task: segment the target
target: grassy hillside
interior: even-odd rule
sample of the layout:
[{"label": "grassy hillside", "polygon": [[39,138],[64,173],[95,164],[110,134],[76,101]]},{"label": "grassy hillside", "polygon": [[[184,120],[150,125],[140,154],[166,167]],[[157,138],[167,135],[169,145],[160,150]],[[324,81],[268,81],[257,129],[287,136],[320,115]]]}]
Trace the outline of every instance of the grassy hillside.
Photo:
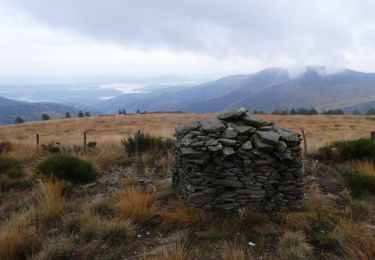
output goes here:
[{"label": "grassy hillside", "polygon": [[[250,207],[232,212],[208,212],[187,206],[177,199],[171,188],[171,179],[169,168],[172,159],[167,146],[147,151],[139,156],[129,156],[121,142],[139,129],[155,137],[162,136],[157,142],[173,137],[174,127],[184,122],[213,115],[189,114],[141,114],[137,115],[125,115],[55,120],[0,127],[0,259],[171,259],[175,260],[206,259],[374,259],[375,255],[374,225],[375,221],[375,196],[372,192],[375,188],[375,165],[371,160],[353,161],[337,161],[336,150],[330,146],[331,161],[326,161],[317,149],[335,140],[356,139],[369,136],[369,132],[374,129],[375,117],[356,116],[262,116],[264,120],[275,121],[278,126],[288,127],[298,131],[305,128],[310,154],[304,160],[304,199],[302,207],[298,211],[269,214],[255,213]],[[82,132],[88,129],[88,141],[97,141],[97,147],[82,151]],[[41,144],[51,143],[45,148],[35,149],[35,133],[41,133]]]},{"label": "grassy hillside", "polygon": [[[13,142],[18,145],[23,145],[32,146],[35,142],[35,134],[40,132],[41,138],[41,143],[47,143],[53,141],[69,146],[82,144],[82,133],[88,129],[88,139],[92,141],[97,141],[99,146],[112,144],[119,146],[121,141],[124,137],[132,134],[139,130],[156,136],[169,137],[173,137],[174,129],[177,125],[196,119],[213,116],[210,114],[159,114],[155,114],[121,115],[66,119],[26,123],[21,125],[0,126],[0,140],[4,140]],[[374,130],[375,118],[370,116],[328,116],[324,115],[310,116],[288,116],[260,115],[262,119],[268,121],[274,121],[278,126],[292,129],[299,132],[304,128],[307,138],[309,151],[313,151],[322,146],[332,141],[368,137],[370,132]]]}]

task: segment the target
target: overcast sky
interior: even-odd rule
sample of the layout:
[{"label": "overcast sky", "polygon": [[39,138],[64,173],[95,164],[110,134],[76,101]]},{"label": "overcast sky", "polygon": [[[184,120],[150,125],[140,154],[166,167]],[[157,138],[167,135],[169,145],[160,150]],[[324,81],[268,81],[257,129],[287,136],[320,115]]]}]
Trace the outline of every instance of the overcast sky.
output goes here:
[{"label": "overcast sky", "polygon": [[168,75],[197,76],[218,76],[239,73],[250,73],[268,67],[286,67],[295,70],[309,64],[324,65],[334,68],[347,68],[375,72],[375,0],[180,0],[0,0],[0,80],[32,78],[36,79],[53,78],[58,80],[77,77],[104,76],[143,76]]}]

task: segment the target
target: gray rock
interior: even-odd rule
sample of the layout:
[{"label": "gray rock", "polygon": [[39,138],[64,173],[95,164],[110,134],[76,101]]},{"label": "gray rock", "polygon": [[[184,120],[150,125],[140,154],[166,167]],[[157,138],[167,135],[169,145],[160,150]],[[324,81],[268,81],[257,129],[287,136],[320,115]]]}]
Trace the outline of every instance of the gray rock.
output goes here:
[{"label": "gray rock", "polygon": [[299,142],[301,139],[299,134],[292,131],[288,129],[280,128],[275,128],[275,132],[279,134],[280,135],[280,139],[284,141],[295,142]]},{"label": "gray rock", "polygon": [[192,143],[192,145],[190,146],[195,147],[200,147],[205,145],[205,141],[200,141]]},{"label": "gray rock", "polygon": [[243,186],[243,184],[239,181],[236,179],[220,179],[222,180],[218,180],[217,183],[218,184],[229,187],[239,188]]},{"label": "gray rock", "polygon": [[225,145],[232,146],[236,145],[236,140],[223,138],[219,138],[221,139],[218,139],[218,141]]},{"label": "gray rock", "polygon": [[235,154],[235,152],[233,148],[231,147],[224,147],[222,151],[223,151],[224,156],[229,156]]},{"label": "gray rock", "polygon": [[260,131],[256,130],[258,131],[256,132],[262,140],[263,141],[267,143],[276,144],[278,144],[280,136],[280,135],[272,131]]},{"label": "gray rock", "polygon": [[221,132],[225,130],[225,125],[218,119],[214,118],[212,119],[204,119],[200,121],[203,130],[209,133]]},{"label": "gray rock", "polygon": [[232,127],[240,134],[252,133],[255,132],[256,128],[251,126],[241,126],[233,124],[231,124],[231,128]]},{"label": "gray rock", "polygon": [[247,151],[252,149],[253,147],[251,142],[249,141],[245,142],[241,147],[241,149],[246,150]]},{"label": "gray rock", "polygon": [[184,148],[180,148],[180,150],[183,156],[185,156],[189,158],[196,158],[201,156],[204,154],[200,151],[197,151],[189,147],[182,147]]},{"label": "gray rock", "polygon": [[246,124],[250,126],[257,127],[255,128],[260,127],[263,125],[263,122],[255,117],[256,116],[251,116],[247,114],[241,118],[241,122],[242,121]]},{"label": "gray rock", "polygon": [[238,109],[225,111],[225,112],[218,115],[218,118],[222,120],[231,120],[240,118],[246,114],[248,110],[242,107]]},{"label": "gray rock", "polygon": [[221,150],[222,149],[222,145],[220,144],[218,145],[212,146],[208,146],[208,150],[210,150],[212,152],[216,152]]},{"label": "gray rock", "polygon": [[189,123],[176,127],[175,132],[176,130],[176,135],[177,137],[182,136],[190,132],[191,131],[199,129],[199,128],[201,125],[199,121],[193,121]]},{"label": "gray rock", "polygon": [[256,136],[253,136],[254,143],[256,148],[262,150],[272,150],[273,148],[273,146],[269,144],[262,141],[258,135],[254,135]]},{"label": "gray rock", "polygon": [[266,125],[268,126],[262,126],[257,129],[259,131],[269,131],[273,130],[273,126],[272,126]]},{"label": "gray rock", "polygon": [[210,202],[212,198],[206,193],[202,192],[198,192],[200,193],[195,193],[190,196],[188,200],[190,203],[195,204],[204,204]]},{"label": "gray rock", "polygon": [[205,146],[215,146],[219,144],[219,141],[216,139],[212,139],[208,140],[205,142]]},{"label": "gray rock", "polygon": [[184,146],[190,146],[194,141],[194,139],[195,135],[188,133],[190,134],[186,134],[181,140],[180,143]]},{"label": "gray rock", "polygon": [[206,141],[212,139],[208,136],[197,136],[197,139],[202,141]]},{"label": "gray rock", "polygon": [[224,133],[224,137],[228,139],[232,139],[236,137],[238,133],[234,129],[229,127],[229,128],[226,129]]}]

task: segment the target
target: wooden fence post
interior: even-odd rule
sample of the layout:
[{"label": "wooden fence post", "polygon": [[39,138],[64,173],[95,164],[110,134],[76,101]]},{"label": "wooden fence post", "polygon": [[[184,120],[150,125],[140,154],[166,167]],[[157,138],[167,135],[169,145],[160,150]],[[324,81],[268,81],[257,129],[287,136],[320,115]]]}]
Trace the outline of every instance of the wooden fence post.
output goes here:
[{"label": "wooden fence post", "polygon": [[306,157],[307,153],[307,142],[305,133],[303,127],[301,130],[304,143],[304,154]]},{"label": "wooden fence post", "polygon": [[40,140],[40,136],[38,132],[36,135],[36,148],[38,152],[39,150]]},{"label": "wooden fence post", "polygon": [[135,142],[135,155],[138,156],[139,154],[139,141],[140,131],[139,129],[136,135]]},{"label": "wooden fence post", "polygon": [[371,139],[375,144],[375,131],[372,131],[371,134]]},{"label": "wooden fence post", "polygon": [[86,151],[87,143],[87,131],[84,131],[83,134],[83,147],[84,151]]}]

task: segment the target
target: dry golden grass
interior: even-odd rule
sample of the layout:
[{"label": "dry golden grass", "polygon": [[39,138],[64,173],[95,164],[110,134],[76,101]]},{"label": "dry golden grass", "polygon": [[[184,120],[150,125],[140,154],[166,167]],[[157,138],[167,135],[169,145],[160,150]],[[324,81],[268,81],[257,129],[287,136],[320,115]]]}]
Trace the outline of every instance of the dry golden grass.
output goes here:
[{"label": "dry golden grass", "polygon": [[342,249],[343,247],[344,253],[348,259],[355,259],[368,260],[375,259],[375,238],[373,230],[364,227],[358,224],[343,222],[339,223],[339,229],[342,233],[344,237],[341,243]]},{"label": "dry golden grass", "polygon": [[39,213],[42,218],[47,221],[54,220],[61,216],[64,210],[65,206],[65,200],[62,195],[63,187],[62,183],[56,180],[48,179],[40,179],[38,184],[38,189],[36,192],[36,197],[38,201],[39,205]]},{"label": "dry golden grass", "polygon": [[374,176],[375,178],[375,165],[372,161],[366,160],[368,161],[360,161],[354,162],[354,166],[358,171],[361,175],[362,174],[370,176]]},{"label": "dry golden grass", "polygon": [[37,250],[41,247],[41,238],[38,232],[36,227],[33,223],[35,218],[35,213],[33,209],[25,211],[13,216],[5,223],[1,226],[0,231],[0,259],[23,259],[27,255]]},{"label": "dry golden grass", "polygon": [[124,217],[132,219],[135,222],[143,222],[151,219],[158,214],[159,207],[156,195],[145,191],[139,186],[132,186],[124,188],[124,189],[113,194],[113,198],[114,208]]},{"label": "dry golden grass", "polygon": [[[79,118],[32,122],[23,124],[0,127],[0,140],[5,141],[9,141],[15,144],[17,148],[12,152],[18,157],[26,157],[35,152],[35,149],[29,149],[35,145],[35,133],[41,133],[41,143],[47,143],[52,141],[59,142],[65,146],[82,145],[82,135],[83,131],[88,130],[88,141],[98,141],[98,147],[109,146],[120,146],[120,142],[123,138],[140,130],[155,136],[172,137],[176,126],[183,123],[196,119],[215,116],[212,114],[166,114],[151,114],[123,115],[96,117]],[[273,121],[279,126],[292,129],[300,132],[300,128],[304,128],[307,139],[309,152],[315,151],[316,149],[333,141],[369,137],[369,133],[374,130],[375,116],[328,116],[324,115],[310,116],[287,116],[261,115],[262,120]],[[26,145],[28,149],[22,149]]]},{"label": "dry golden grass", "polygon": [[196,224],[202,223],[206,221],[207,213],[199,209],[193,208],[188,206],[181,202],[174,202],[167,208],[161,213],[162,223],[167,226],[172,226],[187,227]]}]

